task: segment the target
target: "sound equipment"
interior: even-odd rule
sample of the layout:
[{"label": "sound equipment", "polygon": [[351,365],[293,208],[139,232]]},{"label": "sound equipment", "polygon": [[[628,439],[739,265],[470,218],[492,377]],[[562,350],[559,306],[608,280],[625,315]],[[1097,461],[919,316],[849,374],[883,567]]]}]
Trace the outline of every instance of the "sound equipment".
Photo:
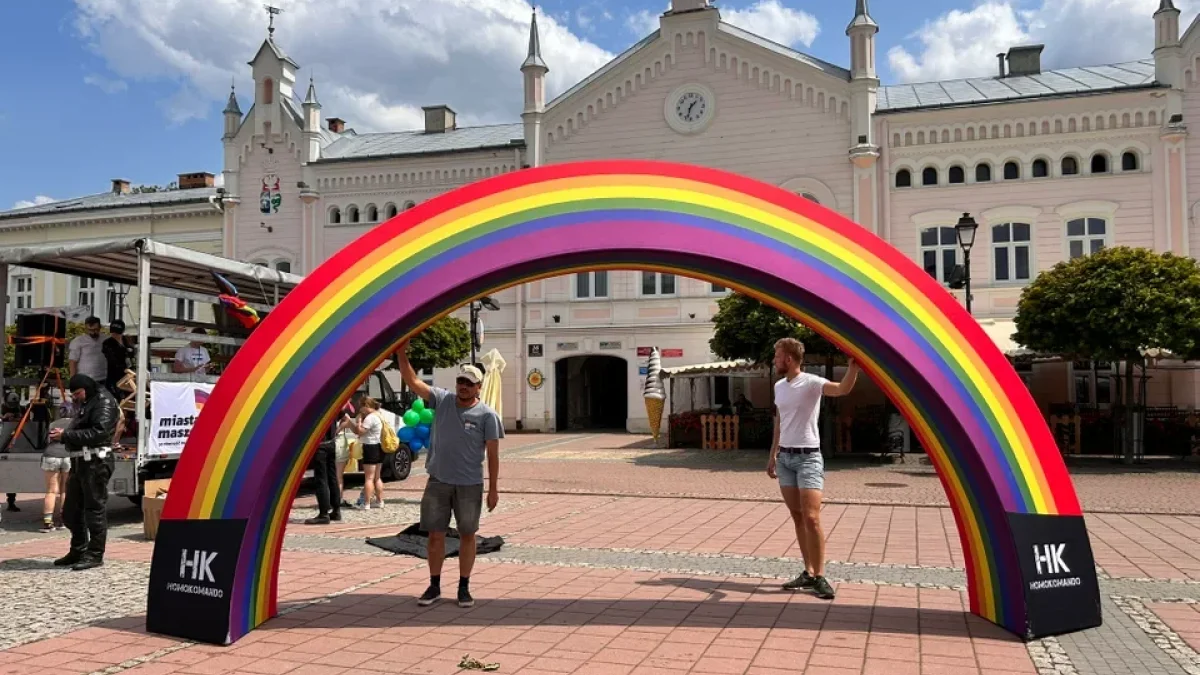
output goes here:
[{"label": "sound equipment", "polygon": [[[52,355],[54,366],[60,367],[66,364],[66,321],[61,317],[49,314],[20,314],[16,318],[16,335],[14,341],[15,368],[32,367],[43,368],[51,366]],[[48,338],[39,342],[37,338]]]}]

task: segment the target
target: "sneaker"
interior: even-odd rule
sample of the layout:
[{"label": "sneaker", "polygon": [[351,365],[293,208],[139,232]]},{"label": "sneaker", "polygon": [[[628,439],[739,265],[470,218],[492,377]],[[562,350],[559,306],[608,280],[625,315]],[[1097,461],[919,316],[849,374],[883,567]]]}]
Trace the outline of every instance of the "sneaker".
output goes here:
[{"label": "sneaker", "polygon": [[785,590],[793,591],[798,589],[811,588],[814,584],[814,577],[810,575],[808,571],[804,570],[801,575],[790,581],[786,582],[781,586]]},{"label": "sneaker", "polygon": [[381,499],[379,499],[374,501],[373,506],[374,508],[379,509],[383,509],[385,504],[385,502]]},{"label": "sneaker", "polygon": [[459,587],[457,595],[457,603],[460,608],[469,608],[474,606],[475,602],[467,587]]},{"label": "sneaker", "polygon": [[42,533],[50,533],[55,531],[56,527],[52,523],[48,523],[44,522],[41,527],[39,531]]},{"label": "sneaker", "polygon": [[829,600],[835,599],[835,591],[824,576],[818,576],[814,578],[814,582],[812,587],[818,598]]},{"label": "sneaker", "polygon": [[418,600],[418,605],[424,607],[432,605],[435,602],[441,597],[440,588],[430,585],[422,596]]}]

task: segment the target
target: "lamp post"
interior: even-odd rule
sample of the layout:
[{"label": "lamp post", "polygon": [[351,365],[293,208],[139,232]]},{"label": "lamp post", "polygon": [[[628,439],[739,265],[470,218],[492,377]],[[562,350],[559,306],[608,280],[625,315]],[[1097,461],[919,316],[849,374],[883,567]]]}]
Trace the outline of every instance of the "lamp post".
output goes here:
[{"label": "lamp post", "polygon": [[487,309],[491,311],[497,311],[501,308],[494,300],[486,296],[477,301],[470,301],[469,306],[470,334],[471,348],[471,365],[476,365],[477,361],[477,350],[482,346],[479,345],[478,324],[479,312],[483,309]]},{"label": "lamp post", "polygon": [[975,241],[975,237],[978,225],[969,213],[964,213],[955,227],[958,243],[964,254],[965,298],[966,309],[970,314],[972,301],[971,282],[970,253]]}]

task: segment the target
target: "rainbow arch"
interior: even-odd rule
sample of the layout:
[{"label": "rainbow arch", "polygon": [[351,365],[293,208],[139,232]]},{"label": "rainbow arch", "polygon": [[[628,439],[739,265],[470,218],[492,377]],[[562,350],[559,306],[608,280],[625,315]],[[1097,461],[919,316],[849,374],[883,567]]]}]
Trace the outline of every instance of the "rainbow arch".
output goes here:
[{"label": "rainbow arch", "polygon": [[[1081,506],[1050,431],[1022,381],[989,337],[946,290],[905,255],[855,223],[819,205],[771,185],[713,169],[651,161],[597,161],[535,168],[488,179],[437,197],[374,228],[316,269],[257,327],[213,390],[187,442],[162,515],[164,532],[178,522],[230,521],[244,526],[230,582],[227,642],[232,642],[276,614],[277,573],[285,526],[293,499],[318,440],[343,402],[401,340],[471,299],[520,283],[586,269],[645,269],[707,279],[757,297],[792,314],[856,358],[910,422],[933,461],[953,509],[966,559],[971,611],[1018,634],[1032,635],[1029,599],[1018,518],[1032,516],[1081,520]],[[176,553],[162,552],[163,569],[180,564]],[[151,619],[155,612],[152,575]]]}]

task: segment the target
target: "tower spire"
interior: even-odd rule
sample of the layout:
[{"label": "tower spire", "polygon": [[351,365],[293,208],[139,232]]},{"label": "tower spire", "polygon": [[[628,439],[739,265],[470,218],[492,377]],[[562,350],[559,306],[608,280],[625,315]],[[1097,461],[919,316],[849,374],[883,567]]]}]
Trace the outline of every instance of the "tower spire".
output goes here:
[{"label": "tower spire", "polygon": [[522,65],[522,69],[532,66],[544,68],[548,69],[541,55],[539,30],[537,24],[537,18],[536,7],[534,5],[531,23],[527,58]]},{"label": "tower spire", "polygon": [[236,95],[234,83],[231,78],[231,90],[223,113],[228,114],[236,114],[240,116],[241,112]]},{"label": "tower spire", "polygon": [[[870,15],[869,11],[868,0],[856,0],[856,10],[854,18],[847,28],[847,33],[854,28],[864,26],[878,28],[878,26]],[[1171,0],[1163,0],[1168,2]]]},{"label": "tower spire", "polygon": [[280,14],[284,11],[280,8],[264,4],[263,6],[269,16],[269,23],[268,28],[269,38],[273,38],[274,30],[273,22],[276,15]]},{"label": "tower spire", "polygon": [[320,105],[316,95],[314,79],[310,73],[310,82],[307,91],[305,100],[303,102],[304,105]]}]

